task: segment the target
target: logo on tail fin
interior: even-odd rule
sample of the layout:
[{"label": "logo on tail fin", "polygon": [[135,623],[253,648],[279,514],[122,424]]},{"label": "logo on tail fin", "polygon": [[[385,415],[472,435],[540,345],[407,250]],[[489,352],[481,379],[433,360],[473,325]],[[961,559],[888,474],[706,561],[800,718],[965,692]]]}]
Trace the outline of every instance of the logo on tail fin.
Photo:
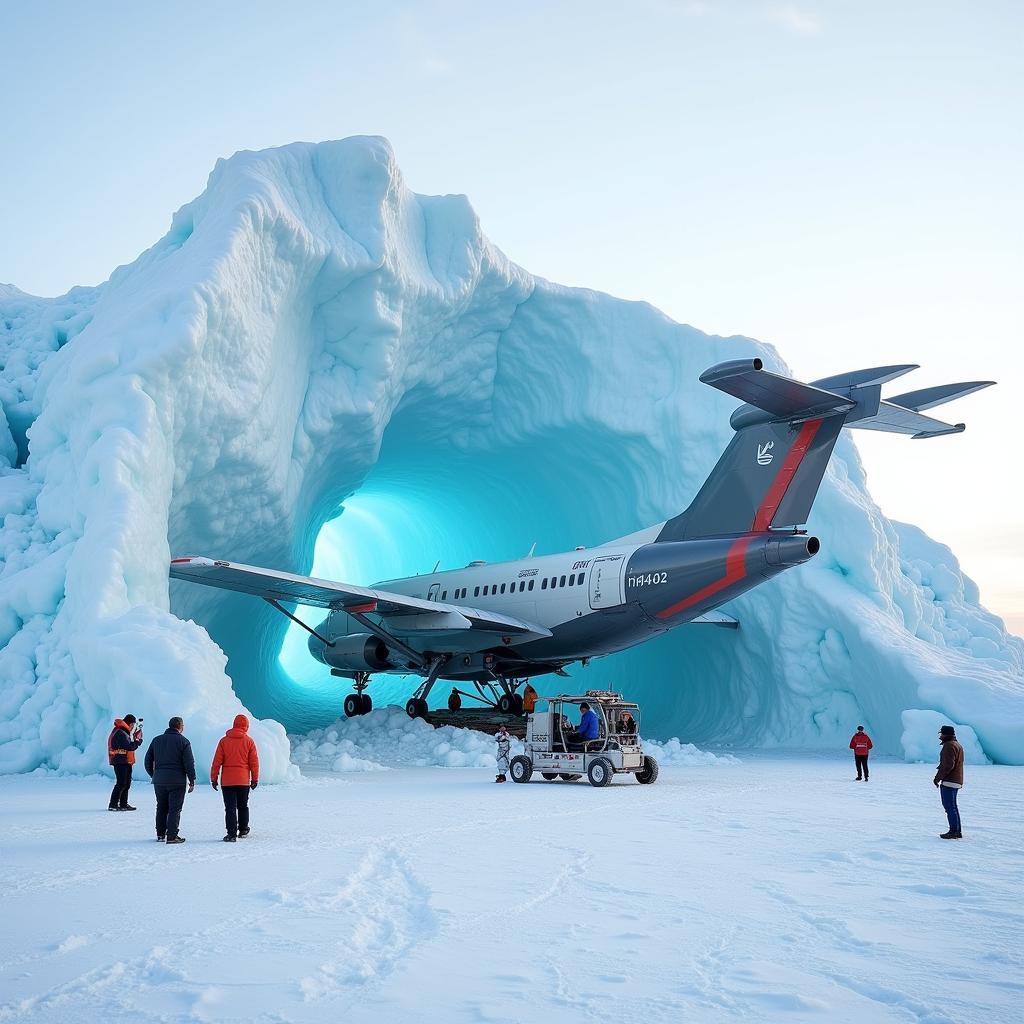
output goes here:
[{"label": "logo on tail fin", "polygon": [[758,444],[756,459],[757,463],[762,466],[768,466],[773,460],[773,455],[770,450],[774,448],[775,443],[772,439],[762,445]]}]

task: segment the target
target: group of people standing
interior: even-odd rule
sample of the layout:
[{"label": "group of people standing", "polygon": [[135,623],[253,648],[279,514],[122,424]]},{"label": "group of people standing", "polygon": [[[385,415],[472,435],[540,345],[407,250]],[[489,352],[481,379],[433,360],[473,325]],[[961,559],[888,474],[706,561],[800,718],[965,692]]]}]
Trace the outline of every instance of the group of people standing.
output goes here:
[{"label": "group of people standing", "polygon": [[[957,795],[964,782],[964,749],[956,738],[955,729],[953,725],[942,725],[939,730],[940,758],[933,781],[934,786],[939,789],[942,805],[947,817],[949,829],[939,837],[946,840],[962,839],[962,826],[957,804]],[[857,775],[855,781],[869,781],[869,754],[874,744],[862,725],[858,726],[848,745],[854,752]]]},{"label": "group of people standing", "polygon": [[[184,736],[184,723],[182,717],[171,717],[165,731],[151,741],[144,758],[144,766],[152,782],[156,799],[156,839],[168,845],[177,845],[187,841],[180,834],[180,819],[186,794],[194,791],[196,778],[195,761],[190,741]],[[218,744],[210,769],[211,786],[215,791],[220,788],[224,802],[226,832],[223,842],[234,842],[250,834],[248,799],[250,792],[258,787],[259,759],[255,741],[248,735],[249,719],[240,713]],[[108,811],[133,811],[137,809],[128,802],[136,751],[143,744],[142,721],[129,714],[116,720],[108,739],[108,759],[115,772],[115,783],[108,805]]]}]

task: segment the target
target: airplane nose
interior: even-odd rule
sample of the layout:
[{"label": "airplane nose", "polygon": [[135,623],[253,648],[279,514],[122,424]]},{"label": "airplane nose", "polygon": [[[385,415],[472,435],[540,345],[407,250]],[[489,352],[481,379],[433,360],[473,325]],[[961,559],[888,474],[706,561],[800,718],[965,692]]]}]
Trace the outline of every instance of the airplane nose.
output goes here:
[{"label": "airplane nose", "polygon": [[793,535],[774,539],[767,542],[765,549],[765,560],[768,565],[789,566],[805,562],[815,555],[820,549],[820,543],[817,537],[800,535]]}]

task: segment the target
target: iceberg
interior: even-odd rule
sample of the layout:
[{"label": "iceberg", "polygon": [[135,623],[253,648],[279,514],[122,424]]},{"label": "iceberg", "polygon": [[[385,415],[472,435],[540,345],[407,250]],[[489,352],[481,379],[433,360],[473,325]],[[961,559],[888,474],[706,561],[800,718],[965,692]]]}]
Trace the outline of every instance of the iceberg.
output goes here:
[{"label": "iceberg", "polygon": [[[0,285],[0,772],[93,772],[105,764],[105,738],[114,714],[143,711],[149,723],[180,713],[201,759],[237,711],[250,712],[269,781],[295,775],[288,735],[331,728],[347,688],[303,654],[304,636],[288,635],[288,622],[257,600],[167,581],[170,555],[203,554],[300,573],[316,573],[361,584],[444,565],[594,544],[664,520],[687,505],[728,441],[732,400],[696,382],[701,370],[724,359],[759,356],[768,368],[787,370],[774,348],[745,337],[715,337],[672,321],[650,305],[544,281],[514,264],[487,240],[465,196],[420,196],[407,189],[387,141],[360,137],[239,154],[217,164],[202,195],[176,212],[167,235],[102,285],[46,300]],[[726,609],[742,623],[738,631],[691,627],[577,670],[559,688],[617,687],[644,703],[644,731],[656,739],[735,746],[844,747],[855,724],[865,724],[880,751],[919,757],[918,712],[931,711],[973,731],[981,755],[995,762],[1024,764],[1024,643],[983,607],[952,552],[913,526],[888,521],[872,501],[855,447],[845,436],[837,447],[809,525],[823,545],[817,559],[758,588]],[[402,681],[389,678],[370,687],[377,705],[406,696]]]}]

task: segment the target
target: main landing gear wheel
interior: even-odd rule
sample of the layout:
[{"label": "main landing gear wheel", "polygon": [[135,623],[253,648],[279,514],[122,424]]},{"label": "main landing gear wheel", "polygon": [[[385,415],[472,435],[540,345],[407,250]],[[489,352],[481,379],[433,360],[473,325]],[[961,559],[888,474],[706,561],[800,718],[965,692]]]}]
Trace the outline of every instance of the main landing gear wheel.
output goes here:
[{"label": "main landing gear wheel", "polygon": [[344,715],[349,718],[358,716],[362,714],[362,694],[352,693],[346,696],[344,700]]},{"label": "main landing gear wheel", "polygon": [[498,701],[498,708],[502,713],[520,715],[523,713],[523,700],[522,695],[505,693],[501,695]]},{"label": "main landing gear wheel", "polygon": [[643,760],[643,766],[636,774],[637,782],[641,784],[650,784],[655,782],[658,778],[659,768],[657,762],[653,757],[645,756]]},{"label": "main landing gear wheel", "polygon": [[581,776],[577,774],[561,774],[560,772],[559,777],[563,782],[574,782],[579,780]]},{"label": "main landing gear wheel", "polygon": [[547,781],[551,782],[555,781],[559,777],[558,773],[541,772],[541,774],[543,779]]},{"label": "main landing gear wheel", "polygon": [[523,755],[517,755],[510,763],[510,773],[513,781],[517,783],[528,783],[532,777],[533,769],[532,761],[527,757]]},{"label": "main landing gear wheel", "polygon": [[359,713],[363,715],[369,714],[372,710],[373,706],[372,697],[368,694],[364,693],[359,695],[360,699],[361,709]]},{"label": "main landing gear wheel", "polygon": [[589,766],[587,772],[588,778],[591,785],[597,788],[607,786],[612,780],[614,773],[613,764],[606,758],[600,757],[594,759]]},{"label": "main landing gear wheel", "polygon": [[428,709],[426,700],[414,697],[409,699],[405,708],[407,715],[411,718],[426,718]]}]

